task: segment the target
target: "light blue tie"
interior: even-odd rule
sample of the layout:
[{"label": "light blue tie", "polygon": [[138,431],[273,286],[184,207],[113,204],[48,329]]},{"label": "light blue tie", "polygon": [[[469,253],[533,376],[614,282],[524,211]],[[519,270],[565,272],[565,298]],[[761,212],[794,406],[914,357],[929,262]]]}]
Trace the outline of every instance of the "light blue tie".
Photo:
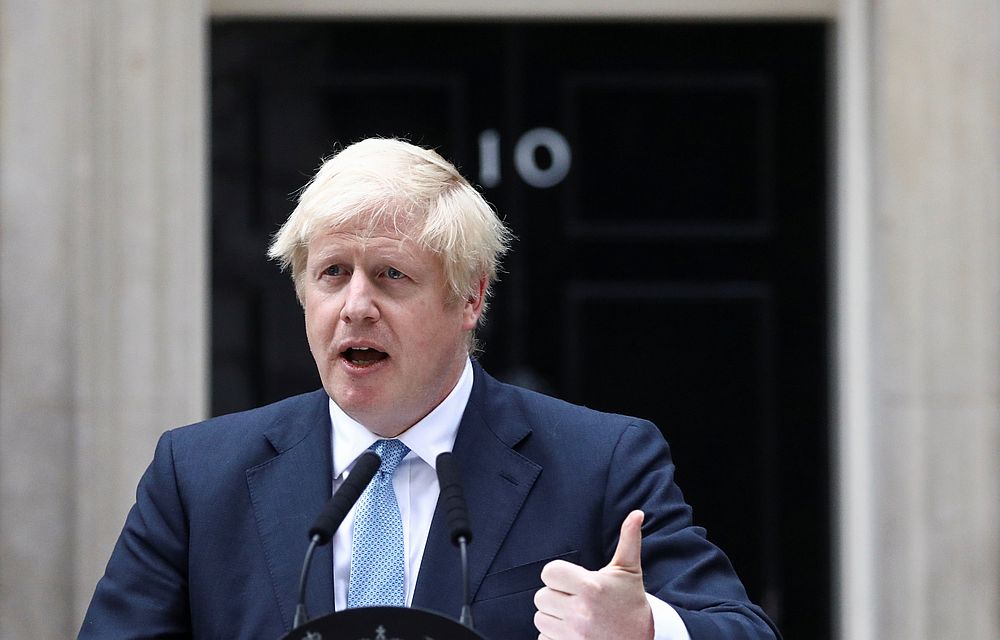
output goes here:
[{"label": "light blue tie", "polygon": [[375,606],[405,606],[405,562],[402,520],[393,485],[393,473],[410,449],[400,441],[381,439],[368,448],[381,456],[380,469],[359,499],[355,515],[347,603],[348,608]]}]

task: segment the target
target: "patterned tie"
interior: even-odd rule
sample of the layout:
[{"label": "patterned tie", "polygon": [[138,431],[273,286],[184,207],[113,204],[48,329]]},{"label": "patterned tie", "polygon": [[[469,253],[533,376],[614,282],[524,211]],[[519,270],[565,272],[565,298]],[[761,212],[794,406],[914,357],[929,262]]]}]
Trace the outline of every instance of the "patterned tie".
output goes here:
[{"label": "patterned tie", "polygon": [[402,519],[393,486],[393,473],[410,449],[398,439],[380,439],[369,448],[381,457],[380,469],[359,499],[355,515],[347,603],[348,608],[372,606],[405,606],[405,563]]}]

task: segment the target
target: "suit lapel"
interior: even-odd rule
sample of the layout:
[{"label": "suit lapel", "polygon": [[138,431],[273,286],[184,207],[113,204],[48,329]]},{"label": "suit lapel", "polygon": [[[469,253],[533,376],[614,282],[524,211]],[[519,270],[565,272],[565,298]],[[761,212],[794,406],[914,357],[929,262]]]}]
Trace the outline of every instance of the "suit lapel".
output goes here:
[{"label": "suit lapel", "polygon": [[[470,594],[474,597],[542,468],[514,451],[514,447],[531,433],[530,427],[517,410],[503,400],[503,386],[488,376],[476,363],[473,391],[460,424],[453,452],[461,472],[473,536],[469,549]],[[462,586],[459,552],[451,543],[445,514],[440,501],[434,514],[413,598],[414,606],[438,611],[456,619],[460,611]]]},{"label": "suit lapel", "polygon": [[[264,434],[276,452],[275,457],[246,471],[247,482],[258,533],[285,628],[290,630],[296,605],[299,574],[308,544],[307,531],[331,495],[332,473],[328,397],[322,390],[305,397],[299,407],[294,408],[272,424]],[[328,544],[316,550],[312,563],[315,569],[310,572],[307,594],[307,606],[312,617],[333,611],[332,559],[330,548]]]}]

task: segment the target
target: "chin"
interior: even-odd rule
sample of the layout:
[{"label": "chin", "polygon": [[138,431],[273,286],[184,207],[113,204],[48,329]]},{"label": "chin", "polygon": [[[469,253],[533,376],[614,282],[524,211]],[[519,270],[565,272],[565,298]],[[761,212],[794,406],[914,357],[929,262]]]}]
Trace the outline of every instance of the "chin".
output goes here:
[{"label": "chin", "polygon": [[378,408],[382,404],[377,397],[367,394],[350,394],[348,395],[332,396],[340,408],[353,417],[364,415],[370,415],[375,412]]},{"label": "chin", "polygon": [[341,409],[352,415],[356,412],[369,411],[379,406],[383,401],[378,390],[360,389],[353,385],[339,381],[334,381],[329,384],[323,384],[327,393]]}]

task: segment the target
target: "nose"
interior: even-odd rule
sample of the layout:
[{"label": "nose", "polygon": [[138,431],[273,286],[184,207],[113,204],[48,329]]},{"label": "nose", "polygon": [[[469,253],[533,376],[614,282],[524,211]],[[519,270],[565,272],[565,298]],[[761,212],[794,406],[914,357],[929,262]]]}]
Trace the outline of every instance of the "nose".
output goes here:
[{"label": "nose", "polygon": [[359,270],[353,273],[345,289],[345,298],[340,316],[342,321],[349,324],[355,322],[376,322],[380,316],[373,285],[367,276]]}]

